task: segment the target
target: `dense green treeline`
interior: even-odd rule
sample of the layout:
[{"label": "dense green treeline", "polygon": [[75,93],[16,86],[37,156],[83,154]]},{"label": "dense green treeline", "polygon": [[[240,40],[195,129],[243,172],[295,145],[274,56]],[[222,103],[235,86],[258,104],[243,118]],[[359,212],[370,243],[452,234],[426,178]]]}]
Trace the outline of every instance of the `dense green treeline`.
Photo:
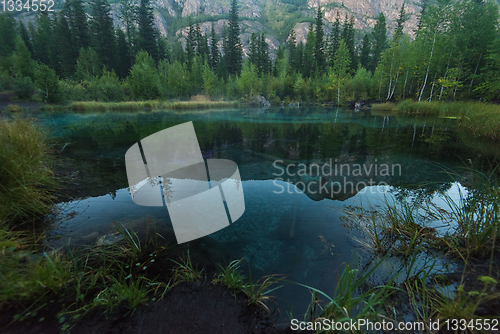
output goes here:
[{"label": "dense green treeline", "polygon": [[90,19],[86,16],[83,0],[69,0],[57,15],[40,14],[36,23],[27,27],[7,15],[0,16],[0,90],[14,89],[20,98],[29,99],[37,92],[38,99],[51,103],[89,100],[108,101],[164,99],[184,99],[202,93],[213,99],[229,99],[250,98],[259,93],[274,103],[297,101],[334,101],[340,104],[348,100],[368,99],[391,100],[410,98],[420,101],[473,99],[496,100],[500,98],[500,34],[498,29],[499,7],[493,0],[439,0],[436,4],[423,6],[414,40],[403,31],[407,15],[403,4],[394,31],[388,31],[384,13],[380,14],[372,31],[365,33],[360,44],[356,45],[353,16],[341,18],[338,14],[330,34],[324,33],[324,11],[319,7],[305,44],[297,41],[293,29],[273,60],[264,33],[252,35],[246,60],[239,35],[237,1],[232,1],[228,24],[218,36],[213,29],[204,31],[189,18],[185,46],[178,42],[168,45],[155,28],[153,12],[149,0],[141,0],[139,5],[123,0],[120,15],[124,30],[114,30],[109,4],[104,0],[91,0],[90,5]]}]

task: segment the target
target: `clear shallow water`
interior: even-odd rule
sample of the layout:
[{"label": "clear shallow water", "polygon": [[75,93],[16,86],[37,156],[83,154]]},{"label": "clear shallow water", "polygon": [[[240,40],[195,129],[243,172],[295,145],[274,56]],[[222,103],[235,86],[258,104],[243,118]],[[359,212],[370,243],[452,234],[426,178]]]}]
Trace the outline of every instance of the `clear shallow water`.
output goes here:
[{"label": "clear shallow water", "polygon": [[[171,226],[167,210],[161,207],[145,207],[134,204],[129,194],[124,161],[125,152],[132,144],[153,133],[187,121],[193,121],[204,158],[228,159],[237,162],[240,171],[245,198],[246,212],[237,222],[210,236],[210,247],[220,248],[232,259],[244,258],[250,265],[254,279],[267,274],[283,274],[289,280],[312,286],[332,295],[341,265],[367,253],[354,240],[364,236],[345,222],[346,208],[361,207],[366,209],[379,204],[387,196],[417,200],[429,198],[439,205],[444,204],[436,195],[436,191],[446,191],[456,201],[460,190],[465,191],[470,182],[470,174],[463,168],[472,165],[478,168],[496,159],[499,150],[474,139],[450,130],[455,120],[397,118],[332,109],[304,107],[266,110],[251,109],[207,112],[174,112],[55,114],[42,115],[38,118],[58,140],[57,146],[66,173],[72,177],[69,192],[76,200],[59,204],[57,217],[50,244],[55,247],[67,244],[94,244],[103,236],[113,233],[113,221],[121,223],[135,230],[144,229],[148,218],[166,226]],[[303,316],[311,295],[304,287],[288,284],[275,292],[281,315],[279,323],[287,322],[286,312],[292,312],[297,317]],[[393,259],[380,266],[377,273],[380,279],[399,269],[400,263]],[[435,268],[449,270],[442,260]],[[440,226],[436,225],[444,234],[449,227]]]}]

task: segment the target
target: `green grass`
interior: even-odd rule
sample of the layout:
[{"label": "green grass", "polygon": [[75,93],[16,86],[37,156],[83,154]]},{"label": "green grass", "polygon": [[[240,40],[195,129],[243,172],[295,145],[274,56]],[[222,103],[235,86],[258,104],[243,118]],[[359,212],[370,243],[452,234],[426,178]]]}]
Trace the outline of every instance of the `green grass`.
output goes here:
[{"label": "green grass", "polygon": [[414,115],[427,115],[444,118],[452,119],[456,119],[458,127],[466,130],[473,135],[493,139],[500,139],[500,105],[491,104],[479,102],[417,102],[410,100],[399,102],[395,110],[400,113]]},{"label": "green grass", "polygon": [[149,109],[153,110],[162,108],[163,104],[161,101],[142,101],[120,102],[97,102],[93,101],[81,102],[71,102],[68,106],[69,109],[75,111],[135,111]]},{"label": "green grass", "polygon": [[371,110],[377,112],[385,111],[386,112],[391,112],[396,110],[396,104],[391,102],[386,102],[388,103],[382,103],[374,104],[371,106]]},{"label": "green grass", "polygon": [[199,109],[214,108],[214,109],[238,107],[239,103],[236,101],[189,101],[169,102],[154,100],[149,101],[140,101],[118,102],[97,102],[93,101],[83,102],[71,102],[68,106],[69,109],[75,111],[99,111],[103,112],[110,111],[129,111],[150,110],[167,109],[178,110]]},{"label": "green grass", "polygon": [[0,223],[5,222],[11,226],[20,221],[31,221],[48,212],[51,206],[52,192],[57,186],[57,182],[52,173],[52,167],[53,159],[51,147],[48,140],[47,132],[38,126],[33,119],[16,119],[12,120],[0,119]]}]

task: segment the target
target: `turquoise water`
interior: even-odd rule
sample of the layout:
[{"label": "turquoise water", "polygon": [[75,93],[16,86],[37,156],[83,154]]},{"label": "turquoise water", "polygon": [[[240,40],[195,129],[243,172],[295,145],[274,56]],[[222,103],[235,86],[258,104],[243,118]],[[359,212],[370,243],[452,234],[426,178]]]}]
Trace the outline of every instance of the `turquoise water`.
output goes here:
[{"label": "turquoise water", "polygon": [[[338,109],[300,107],[268,110],[250,109],[198,112],[171,112],[56,114],[39,115],[38,119],[57,140],[56,150],[62,163],[62,173],[69,176],[71,180],[66,190],[73,199],[59,203],[53,230],[49,235],[49,242],[54,248],[66,244],[94,244],[113,231],[113,220],[136,230],[143,229],[148,218],[168,228],[172,227],[167,210],[162,207],[145,207],[134,204],[129,193],[124,158],[127,149],[142,138],[169,127],[189,121],[193,122],[204,159],[230,159],[238,164],[244,192],[246,211],[238,221],[228,227],[205,238],[208,246],[222,252],[227,260],[243,258],[248,264],[254,278],[270,274],[283,274],[288,280],[312,286],[332,295],[342,264],[368,257],[362,245],[355,241],[363,238],[363,233],[345,221],[356,208],[370,209],[378,206],[386,198],[430,199],[439,205],[444,203],[438,196],[439,191],[446,192],[457,201],[461,192],[466,193],[472,177],[465,167],[485,168],[499,158],[498,148],[453,130],[455,120],[412,118],[373,115],[369,112],[359,113]],[[310,291],[297,285],[289,284],[274,293],[281,313],[277,323],[284,324],[288,321],[287,311],[302,318],[310,299]],[[390,275],[401,264],[393,258],[379,267],[378,276]],[[446,233],[451,227],[435,222],[439,233]],[[452,270],[444,260],[436,266],[437,270]]]}]

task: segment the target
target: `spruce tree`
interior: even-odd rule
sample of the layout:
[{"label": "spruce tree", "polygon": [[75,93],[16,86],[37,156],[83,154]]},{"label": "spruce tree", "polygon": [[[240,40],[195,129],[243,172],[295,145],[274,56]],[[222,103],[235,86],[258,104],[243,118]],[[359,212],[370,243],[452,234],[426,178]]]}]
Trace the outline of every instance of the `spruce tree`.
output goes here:
[{"label": "spruce tree", "polygon": [[92,11],[92,18],[90,27],[91,35],[91,44],[103,65],[107,67],[107,69],[111,71],[116,63],[116,40],[113,22],[110,13],[110,7],[106,0],[95,0],[91,3]]},{"label": "spruce tree", "polygon": [[32,58],[34,56],[34,52],[32,40],[30,35],[24,24],[21,22],[19,25],[19,34],[28,50],[30,53]]},{"label": "spruce tree", "polygon": [[70,18],[69,22],[71,29],[72,34],[74,38],[75,44],[75,48],[78,53],[81,47],[86,48],[90,46],[89,30],[86,13],[85,12],[83,2],[82,0],[72,0],[69,2],[70,8]]},{"label": "spruce tree", "polygon": [[385,17],[382,12],[377,19],[374,29],[372,33],[373,53],[373,57],[371,63],[370,69],[373,73],[378,64],[382,53],[387,47],[387,39],[386,22]]},{"label": "spruce tree", "polygon": [[59,75],[63,77],[69,77],[73,75],[75,71],[76,62],[78,55],[77,51],[75,48],[75,43],[74,36],[71,31],[68,21],[70,12],[67,2],[59,14],[59,18],[57,22],[56,29],[57,41],[59,60],[59,65],[57,69]]},{"label": "spruce tree", "polygon": [[40,62],[48,66],[54,70],[57,66],[58,61],[57,52],[57,44],[55,39],[55,35],[56,36],[53,25],[53,21],[49,17],[46,12],[41,12],[38,19],[37,24],[37,29],[35,35],[34,41],[35,59]]},{"label": "spruce tree", "polygon": [[127,77],[129,73],[131,67],[130,58],[131,57],[128,42],[127,42],[125,33],[119,28],[116,33],[117,35],[117,48],[118,60],[117,64],[115,68],[116,73],[119,77],[123,79]]},{"label": "spruce tree", "polygon": [[217,67],[217,64],[219,57],[218,40],[215,31],[213,23],[212,22],[211,31],[211,49],[210,66],[213,71],[216,71]]},{"label": "spruce tree", "polygon": [[307,37],[306,43],[304,48],[304,52],[303,71],[302,73],[304,77],[310,77],[313,75],[314,71],[314,47],[316,43],[315,42],[315,36],[313,28],[311,23],[310,28]]},{"label": "spruce tree", "polygon": [[323,23],[323,13],[320,6],[318,4],[318,8],[316,20],[315,39],[314,58],[315,62],[314,67],[314,71],[321,71],[325,70],[326,66],[325,57],[324,36]]},{"label": "spruce tree", "polygon": [[139,50],[143,50],[147,52],[157,64],[159,60],[159,55],[157,41],[157,37],[158,33],[154,25],[154,18],[153,9],[150,3],[150,0],[141,0],[140,5],[138,9],[137,19],[138,27],[138,42]]},{"label": "spruce tree", "polygon": [[287,47],[290,53],[290,65],[292,69],[292,71],[295,71],[296,67],[296,63],[295,65],[296,59],[296,50],[297,46],[296,39],[296,34],[293,28],[290,33],[289,38],[287,42]]},{"label": "spruce tree", "polygon": [[333,66],[334,62],[335,54],[339,44],[340,40],[340,16],[338,10],[337,13],[336,19],[333,25],[333,28],[328,49],[328,61],[330,66]]},{"label": "spruce tree", "polygon": [[405,3],[403,2],[398,19],[397,18],[397,23],[393,39],[395,42],[399,42],[400,39],[403,33],[404,23],[406,22],[406,18]]},{"label": "spruce tree", "polygon": [[240,37],[239,38],[240,29],[238,21],[238,13],[236,0],[232,0],[231,7],[229,15],[229,25],[227,31],[227,38],[224,49],[225,59],[226,64],[229,75],[239,75],[241,71],[242,63],[242,47]]},{"label": "spruce tree", "polygon": [[12,14],[8,13],[0,15],[0,57],[5,57],[10,55],[14,51],[17,33],[16,28],[16,23],[15,19],[10,15]]},{"label": "spruce tree", "polygon": [[368,69],[370,65],[370,64],[371,42],[369,34],[365,34],[362,40],[360,50],[360,54],[359,61],[362,67],[366,69]]}]

